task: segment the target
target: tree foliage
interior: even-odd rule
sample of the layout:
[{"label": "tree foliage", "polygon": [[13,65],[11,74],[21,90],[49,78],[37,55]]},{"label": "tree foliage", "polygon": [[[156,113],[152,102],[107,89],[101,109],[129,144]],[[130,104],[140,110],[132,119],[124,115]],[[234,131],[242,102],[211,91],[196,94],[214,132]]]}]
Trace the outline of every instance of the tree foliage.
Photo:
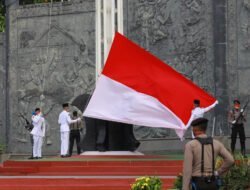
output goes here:
[{"label": "tree foliage", "polygon": [[0,32],[4,32],[5,28],[5,17],[4,12],[3,1],[1,1],[0,4]]}]

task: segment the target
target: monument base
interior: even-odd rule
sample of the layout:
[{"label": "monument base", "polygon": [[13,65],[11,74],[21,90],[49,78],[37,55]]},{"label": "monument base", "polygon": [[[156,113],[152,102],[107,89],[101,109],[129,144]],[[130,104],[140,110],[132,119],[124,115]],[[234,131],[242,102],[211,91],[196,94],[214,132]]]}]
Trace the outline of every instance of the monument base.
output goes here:
[{"label": "monument base", "polygon": [[107,151],[103,152],[97,151],[86,151],[84,152],[80,155],[85,155],[83,156],[90,155],[98,155],[96,156],[101,155],[101,156],[104,155],[126,155],[135,156],[139,156],[144,155],[143,153],[136,151]]}]

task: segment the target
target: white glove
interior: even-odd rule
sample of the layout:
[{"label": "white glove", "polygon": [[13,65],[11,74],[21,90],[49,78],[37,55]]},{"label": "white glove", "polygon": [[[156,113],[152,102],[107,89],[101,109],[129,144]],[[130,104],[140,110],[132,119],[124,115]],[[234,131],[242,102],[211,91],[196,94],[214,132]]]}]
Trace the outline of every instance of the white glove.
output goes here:
[{"label": "white glove", "polygon": [[244,109],[241,109],[240,112],[243,113],[244,111]]},{"label": "white glove", "polygon": [[236,122],[236,120],[234,120],[233,119],[232,124],[235,124]]}]

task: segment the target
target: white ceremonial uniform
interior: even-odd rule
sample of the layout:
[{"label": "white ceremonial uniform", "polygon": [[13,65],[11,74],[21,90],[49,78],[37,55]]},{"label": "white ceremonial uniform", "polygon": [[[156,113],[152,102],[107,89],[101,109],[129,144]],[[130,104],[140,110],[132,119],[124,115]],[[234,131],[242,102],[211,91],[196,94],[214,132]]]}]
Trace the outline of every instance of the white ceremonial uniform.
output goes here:
[{"label": "white ceremonial uniform", "polygon": [[192,112],[193,120],[195,120],[195,119],[203,117],[205,112],[210,111],[208,110],[206,111],[205,108],[204,108],[197,107],[193,109]]},{"label": "white ceremonial uniform", "polygon": [[[197,107],[192,110],[192,114],[191,118],[192,116],[192,121],[198,118],[200,118],[204,117],[204,114],[210,110],[216,105],[214,104],[212,104],[212,105],[206,108]],[[192,138],[195,138],[193,133],[191,129],[191,132]]]},{"label": "white ceremonial uniform", "polygon": [[198,118],[200,118],[204,116],[204,113],[208,112],[210,110],[214,107],[215,107],[215,105],[219,102],[217,101],[216,100],[215,104],[210,105],[210,106],[205,108],[197,107],[192,110],[192,120],[194,120]]},{"label": "white ceremonial uniform", "polygon": [[73,120],[70,117],[69,112],[68,112],[64,110],[64,111],[61,112],[59,116],[58,122],[60,125],[61,141],[61,155],[63,156],[67,155],[69,146],[69,139],[70,129],[69,124],[77,122],[79,119],[80,118]]},{"label": "white ceremonial uniform", "polygon": [[45,135],[45,120],[42,116],[41,114],[37,114],[39,115],[32,116],[32,122],[34,126],[34,127],[31,132],[31,133],[33,136],[33,142],[34,140],[33,149],[33,157],[42,157],[42,148],[43,138]]}]

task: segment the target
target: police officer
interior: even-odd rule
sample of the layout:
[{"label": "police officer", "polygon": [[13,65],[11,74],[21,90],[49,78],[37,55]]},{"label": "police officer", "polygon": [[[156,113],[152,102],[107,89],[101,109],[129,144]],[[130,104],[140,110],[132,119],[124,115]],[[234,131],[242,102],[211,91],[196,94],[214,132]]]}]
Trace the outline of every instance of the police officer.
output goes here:
[{"label": "police officer", "polygon": [[[76,141],[77,149],[77,154],[79,155],[81,153],[80,140],[80,131],[84,130],[83,129],[83,124],[82,120],[80,120],[78,121],[70,124],[70,141],[69,152],[69,156],[73,155],[72,154],[74,143],[74,141]],[[73,114],[73,118],[71,119],[76,119],[78,118],[78,114],[77,111],[74,111]]]},{"label": "police officer", "polygon": [[68,153],[69,143],[69,137],[70,131],[69,124],[74,123],[82,119],[79,118],[74,120],[73,121],[70,117],[69,112],[69,104],[67,103],[65,103],[61,106],[63,107],[63,111],[61,112],[59,116],[58,123],[60,124],[61,142],[61,157],[66,157],[70,156],[66,153]]},{"label": "police officer", "polygon": [[[183,172],[183,187],[182,185],[183,190],[189,190],[192,184],[192,189],[207,190],[211,190],[218,189],[215,178],[216,180],[215,174],[221,175],[228,170],[230,166],[235,162],[232,156],[227,150],[222,143],[207,136],[206,132],[208,120],[204,118],[199,118],[194,120],[191,124],[195,139],[192,140],[185,145],[184,159]],[[217,156],[223,157],[224,161],[221,167],[216,171],[214,171],[215,164],[215,160]]]},{"label": "police officer", "polygon": [[233,101],[234,105],[232,110],[230,110],[228,119],[231,124],[232,124],[231,143],[231,149],[232,153],[234,153],[237,136],[239,134],[241,148],[241,152],[243,156],[246,156],[245,144],[246,136],[245,138],[244,122],[246,122],[245,114],[243,109],[241,109],[239,100],[235,100]]}]

